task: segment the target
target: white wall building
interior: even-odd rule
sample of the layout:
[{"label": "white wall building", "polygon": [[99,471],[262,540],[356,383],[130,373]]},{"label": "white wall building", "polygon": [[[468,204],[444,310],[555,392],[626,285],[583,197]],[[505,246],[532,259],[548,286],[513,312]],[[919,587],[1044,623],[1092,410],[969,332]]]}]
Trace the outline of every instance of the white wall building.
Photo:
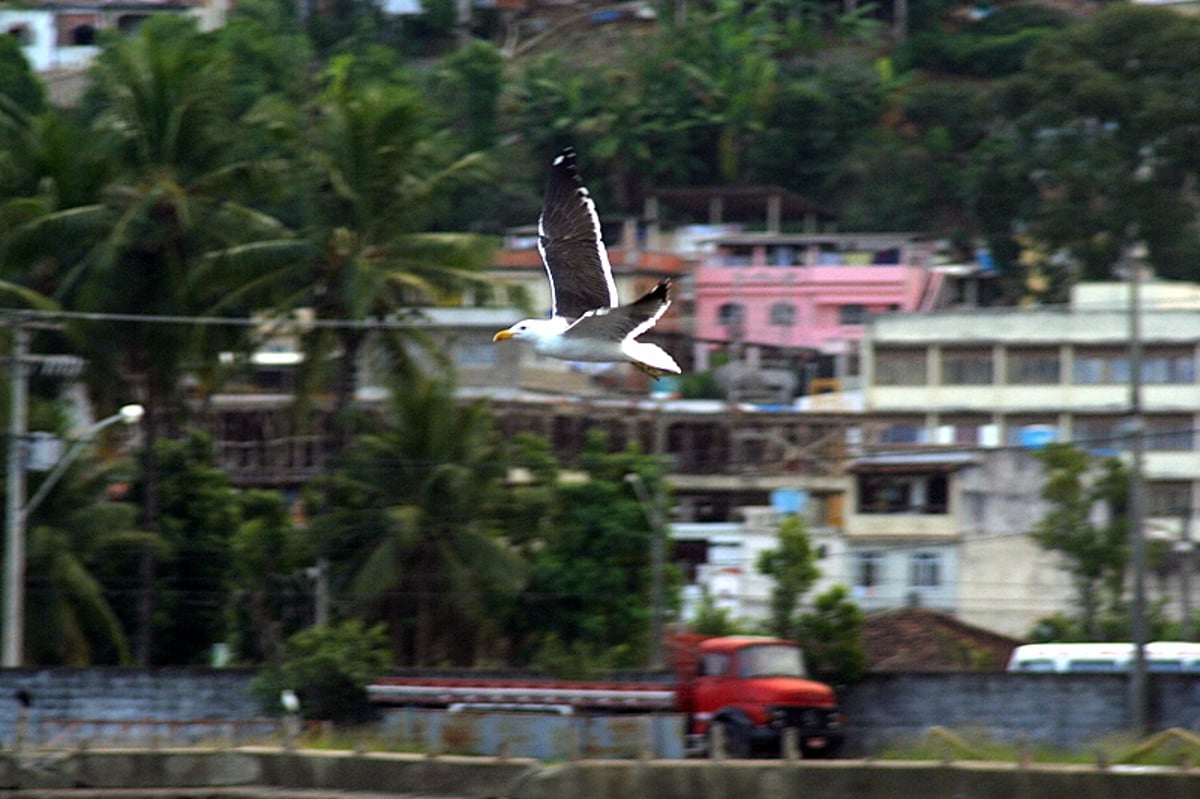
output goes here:
[{"label": "white wall building", "polygon": [[[862,512],[848,514],[846,533],[850,540],[901,541],[916,548],[940,541],[956,553],[947,565],[955,590],[929,598],[951,600],[949,609],[967,621],[1011,634],[1025,634],[1037,618],[1055,610],[1070,611],[1071,590],[1054,558],[1023,536],[1037,519],[1040,468],[1017,457],[1021,447],[1049,439],[1071,442],[1098,453],[1122,455],[1129,446],[1131,349],[1127,283],[1079,286],[1069,306],[972,310],[879,317],[870,321],[863,351],[867,442],[902,453],[917,445],[957,447],[975,454],[980,465],[952,470],[946,487],[947,513],[907,520],[902,511],[872,519]],[[1200,326],[1200,290],[1195,285],[1148,282],[1143,287],[1141,306],[1141,391],[1145,454],[1143,466],[1147,534],[1180,543],[1200,503]],[[1177,614],[1183,598],[1167,595],[1169,612]],[[929,500],[913,493],[912,505]],[[896,600],[894,588],[886,601]]]}]

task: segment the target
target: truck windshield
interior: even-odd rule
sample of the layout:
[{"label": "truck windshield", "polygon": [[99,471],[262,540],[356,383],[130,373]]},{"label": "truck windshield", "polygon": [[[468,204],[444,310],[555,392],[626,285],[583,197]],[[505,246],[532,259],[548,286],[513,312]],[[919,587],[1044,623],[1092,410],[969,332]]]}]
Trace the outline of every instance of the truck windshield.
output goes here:
[{"label": "truck windshield", "polygon": [[739,671],[741,677],[762,677],[771,676],[806,677],[806,670],[801,649],[794,647],[779,645],[757,645],[742,649],[739,655]]}]

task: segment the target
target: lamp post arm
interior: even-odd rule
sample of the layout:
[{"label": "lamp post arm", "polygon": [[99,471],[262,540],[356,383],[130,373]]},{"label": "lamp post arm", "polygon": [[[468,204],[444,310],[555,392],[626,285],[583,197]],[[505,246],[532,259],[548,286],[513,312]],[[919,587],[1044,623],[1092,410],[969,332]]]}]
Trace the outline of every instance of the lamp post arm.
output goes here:
[{"label": "lamp post arm", "polygon": [[25,520],[37,508],[62,477],[69,466],[78,458],[84,447],[102,430],[118,422],[130,422],[129,412],[121,412],[105,418],[95,423],[73,442],[72,446],[57,463],[52,470],[42,482],[35,493],[19,511]]},{"label": "lamp post arm", "polygon": [[70,448],[41,483],[35,493],[19,511],[26,520],[41,503],[65,473],[66,469],[76,460],[83,448],[91,439],[90,435],[73,442]]}]

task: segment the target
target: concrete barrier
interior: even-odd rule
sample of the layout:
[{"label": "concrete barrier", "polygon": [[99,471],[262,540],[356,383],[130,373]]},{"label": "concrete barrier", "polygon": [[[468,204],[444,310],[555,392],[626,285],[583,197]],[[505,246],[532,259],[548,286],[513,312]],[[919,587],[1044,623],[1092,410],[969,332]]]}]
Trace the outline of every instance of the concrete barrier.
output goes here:
[{"label": "concrete barrier", "polygon": [[531,777],[538,769],[538,762],[528,759],[501,760],[490,758],[451,756],[431,757],[420,755],[389,753],[356,753],[341,751],[318,751],[306,750],[283,752],[264,749],[256,752],[260,769],[260,784],[278,788],[338,790],[457,797],[479,797],[508,795],[509,789]]},{"label": "concrete barrier", "polygon": [[1003,764],[865,763],[858,761],[805,761],[795,764],[766,764],[731,760],[718,764],[698,761],[639,763],[609,761],[572,763],[541,770],[510,794],[516,799],[623,799],[627,797],[653,797],[657,799],[782,799],[793,796],[808,799],[1057,799],[1082,795],[1096,799],[1194,799],[1200,795],[1200,772],[1171,769],[1102,770],[1092,767],[1053,766],[1021,768]]},{"label": "concrete barrier", "polygon": [[70,796],[146,797],[195,796],[198,791],[220,789],[225,796],[287,795],[288,790],[473,798],[504,796],[513,799],[618,799],[643,796],[658,799],[848,799],[1057,799],[1081,795],[1094,799],[1194,799],[1200,795],[1200,770],[1177,768],[1098,768],[1094,766],[1017,766],[1012,764],[836,761],[582,761],[544,767],[535,761],[469,757],[430,757],[410,754],[241,748],[236,750],[88,751],[0,754],[0,789],[21,791],[27,795],[70,789]]}]

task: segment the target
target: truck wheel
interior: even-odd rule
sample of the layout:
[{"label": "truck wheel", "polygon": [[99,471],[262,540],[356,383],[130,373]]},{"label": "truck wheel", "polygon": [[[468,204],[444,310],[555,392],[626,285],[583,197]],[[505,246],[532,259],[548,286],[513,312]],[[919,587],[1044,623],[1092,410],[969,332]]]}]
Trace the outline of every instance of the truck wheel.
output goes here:
[{"label": "truck wheel", "polygon": [[[730,759],[749,759],[752,755],[752,750],[749,733],[745,726],[729,719],[713,722],[713,728],[719,726],[723,734],[720,737],[723,743],[723,755]],[[710,735],[709,747],[711,753],[714,748],[714,736]]]}]

